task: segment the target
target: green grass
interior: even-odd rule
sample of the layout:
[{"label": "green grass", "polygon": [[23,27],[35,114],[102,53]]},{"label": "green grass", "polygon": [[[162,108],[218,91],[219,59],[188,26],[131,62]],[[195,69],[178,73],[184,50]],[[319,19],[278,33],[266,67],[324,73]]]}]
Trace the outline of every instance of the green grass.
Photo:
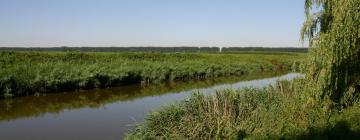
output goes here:
[{"label": "green grass", "polygon": [[252,89],[232,90],[232,89],[220,91],[211,96],[205,96],[201,94],[195,94],[188,99],[165,107],[148,115],[143,123],[138,125],[135,130],[127,136],[127,139],[357,139],[360,135],[360,103],[357,103],[351,107],[345,109],[329,111],[320,104],[308,100],[303,93],[302,85],[307,81],[301,79],[297,79],[293,81],[280,81],[277,85],[262,89]]},{"label": "green grass", "polygon": [[247,54],[218,54],[196,53],[120,53],[98,52],[20,52],[16,52],[2,51],[0,55],[0,97],[7,97],[36,94],[37,93],[44,93],[75,90],[80,89],[101,88],[136,83],[153,83],[165,81],[184,80],[236,75],[242,75],[250,73],[268,71],[286,71],[292,69],[293,64],[302,60],[306,54],[288,53]]}]

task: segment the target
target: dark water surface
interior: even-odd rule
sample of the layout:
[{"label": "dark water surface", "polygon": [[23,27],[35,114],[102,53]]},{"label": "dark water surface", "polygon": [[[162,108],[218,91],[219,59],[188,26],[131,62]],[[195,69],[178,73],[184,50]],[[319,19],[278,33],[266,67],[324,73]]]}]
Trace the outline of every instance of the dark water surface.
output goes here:
[{"label": "dark water surface", "polygon": [[257,87],[263,87],[274,83],[280,79],[292,79],[302,75],[295,73],[284,74],[282,75],[269,73],[267,74],[253,74],[241,77],[219,78],[209,80],[181,82],[172,82],[147,86],[135,85],[126,86],[104,89],[64,93],[22,97],[11,99],[0,100],[0,139],[3,140],[116,140],[121,139],[132,129],[134,124],[141,122],[147,113],[164,105],[190,96],[193,92],[200,91],[206,94],[212,93],[217,90],[228,88]]}]

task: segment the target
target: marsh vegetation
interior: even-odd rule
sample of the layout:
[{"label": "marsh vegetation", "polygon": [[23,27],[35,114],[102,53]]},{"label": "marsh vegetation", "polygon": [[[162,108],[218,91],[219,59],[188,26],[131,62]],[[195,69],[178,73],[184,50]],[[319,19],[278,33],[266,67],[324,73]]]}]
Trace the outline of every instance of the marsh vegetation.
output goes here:
[{"label": "marsh vegetation", "polygon": [[360,129],[360,125],[358,121],[360,113],[359,103],[342,111],[326,111],[320,103],[306,103],[307,99],[303,92],[302,85],[307,83],[304,79],[296,79],[292,81],[279,81],[276,85],[258,89],[252,88],[219,90],[215,95],[209,96],[200,93],[196,93],[188,99],[165,107],[147,116],[144,122],[135,129],[126,139],[245,139],[342,139],[351,139],[358,138]]},{"label": "marsh vegetation", "polygon": [[299,62],[304,58],[305,54],[297,53],[277,53],[255,54],[228,54],[190,53],[121,53],[99,52],[20,52],[4,51],[0,53],[0,62],[1,66],[0,77],[0,98],[36,94],[96,88],[101,88],[138,83],[147,84],[168,81],[175,81],[210,78],[226,76],[236,76],[259,72],[274,71],[288,71],[292,69],[298,69]]}]

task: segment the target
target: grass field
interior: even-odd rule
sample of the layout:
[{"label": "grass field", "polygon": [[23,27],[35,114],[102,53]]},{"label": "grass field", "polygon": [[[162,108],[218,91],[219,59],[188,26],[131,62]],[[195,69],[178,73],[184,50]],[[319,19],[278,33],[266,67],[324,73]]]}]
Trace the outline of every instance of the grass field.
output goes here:
[{"label": "grass field", "polygon": [[98,52],[20,52],[2,51],[0,54],[0,97],[9,97],[33,94],[75,90],[80,89],[101,88],[136,83],[149,83],[165,81],[184,80],[235,75],[242,75],[253,72],[274,71],[287,71],[293,69],[297,69],[296,67],[306,54],[298,53],[259,53],[243,54],[195,53],[120,53]]}]

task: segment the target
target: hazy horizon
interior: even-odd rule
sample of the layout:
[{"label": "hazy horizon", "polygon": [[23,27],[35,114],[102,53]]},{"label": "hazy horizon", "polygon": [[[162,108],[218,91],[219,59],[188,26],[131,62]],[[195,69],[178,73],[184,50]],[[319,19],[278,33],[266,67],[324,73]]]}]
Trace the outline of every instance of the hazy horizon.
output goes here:
[{"label": "hazy horizon", "polygon": [[163,0],[155,0],[151,1],[143,0],[121,0],[123,1],[109,0],[100,1],[92,0],[80,0],[76,1],[66,0],[51,1],[45,0],[4,0],[0,2],[0,47],[58,47],[62,46],[77,47],[130,47],[134,46],[175,47],[186,46],[209,47],[296,47],[306,46],[301,44],[299,31],[302,25],[304,19],[303,0],[290,1],[286,0],[264,1],[256,0],[252,1],[238,0],[175,0],[171,1]]},{"label": "hazy horizon", "polygon": [[248,47],[252,47],[257,48],[255,47],[262,48],[260,47],[265,48],[308,48],[308,46],[39,46],[41,47],[37,46],[0,46],[0,48],[56,48],[67,47],[71,48],[72,47],[76,48],[81,47],[95,47],[93,48],[102,47],[135,47],[216,47],[221,48],[238,47],[246,48]]}]

